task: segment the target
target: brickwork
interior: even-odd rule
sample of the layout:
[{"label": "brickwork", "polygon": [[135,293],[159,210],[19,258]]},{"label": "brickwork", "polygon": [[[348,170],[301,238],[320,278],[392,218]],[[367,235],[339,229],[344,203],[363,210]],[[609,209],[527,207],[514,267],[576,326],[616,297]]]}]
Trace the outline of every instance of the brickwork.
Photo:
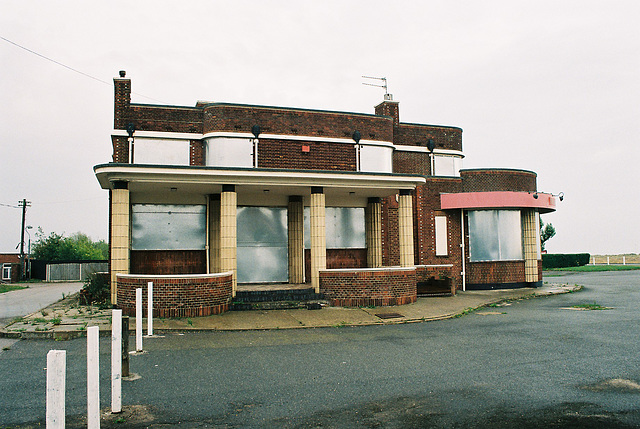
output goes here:
[{"label": "brickwork", "polygon": [[397,127],[399,123],[399,103],[392,101],[384,101],[375,107],[375,115],[388,116],[393,118],[394,123],[394,127]]},{"label": "brickwork", "polygon": [[399,244],[398,225],[398,204],[395,197],[389,197],[382,200],[381,209],[382,224],[381,228],[382,238],[382,252],[383,266],[396,266],[400,264]]},{"label": "brickwork", "polygon": [[354,145],[341,143],[309,142],[286,140],[260,139],[258,146],[258,166],[262,168],[277,168],[323,170],[356,171],[356,153]]},{"label": "brickwork", "polygon": [[156,131],[167,132],[190,133],[202,133],[202,109],[196,108],[168,106],[150,106],[146,105],[132,104],[127,114],[124,119],[124,125],[130,122],[134,123],[136,127],[136,131]]},{"label": "brickwork", "polygon": [[416,301],[417,297],[416,280],[416,268],[403,269],[395,268],[382,269],[346,270],[334,271],[326,270],[320,272],[320,292],[335,306],[343,306],[347,307],[358,306],[384,306],[408,304]]},{"label": "brickwork", "polygon": [[173,275],[176,274],[206,274],[206,254],[204,250],[139,250],[137,251],[131,251],[131,264],[130,273],[135,274]]},{"label": "brickwork", "polygon": [[466,266],[466,280],[468,285],[492,285],[525,283],[525,265],[524,261],[492,261],[490,262],[468,262]]},{"label": "brickwork", "polygon": [[226,104],[214,104],[204,107],[204,122],[203,133],[218,132],[250,132],[254,125],[260,126],[262,133],[351,139],[355,130],[359,131],[363,139],[381,141],[393,141],[393,133],[392,120],[388,118],[354,113],[316,111],[312,110],[258,106],[250,106]]},{"label": "brickwork", "polygon": [[393,156],[393,172],[399,174],[416,174],[428,176],[431,175],[430,154],[426,153],[418,152],[394,151]]},{"label": "brickwork", "polygon": [[143,314],[147,314],[147,285],[149,281],[153,282],[154,317],[199,317],[222,313],[228,310],[232,294],[232,274],[216,274],[208,276],[185,276],[177,277],[155,276],[117,276],[118,307],[122,309],[125,315],[135,316],[135,288],[143,288]]},{"label": "brickwork", "polygon": [[114,129],[126,129],[130,103],[131,85],[131,79],[117,78],[114,81]]},{"label": "brickwork", "polygon": [[195,166],[205,166],[205,155],[204,140],[190,140],[190,165]]},{"label": "brickwork", "polygon": [[394,144],[402,145],[427,147],[427,141],[430,139],[434,140],[436,149],[442,149],[462,151],[462,129],[454,127],[450,127],[403,123],[400,123],[395,135]]},{"label": "brickwork", "polygon": [[112,158],[113,162],[118,163],[129,163],[129,146],[127,137],[119,136],[112,136],[112,141],[113,153]]},{"label": "brickwork", "polygon": [[416,281],[417,285],[428,283],[430,280],[435,279],[439,280],[442,279],[447,278],[451,279],[450,290],[450,294],[455,294],[457,290],[461,288],[457,285],[461,284],[456,282],[457,278],[459,282],[460,276],[458,266],[450,264],[445,264],[441,265],[416,265]]},{"label": "brickwork", "polygon": [[523,170],[493,169],[474,169],[472,170],[461,170],[460,174],[463,179],[463,188],[462,192],[512,191],[536,192],[536,173]]},{"label": "brickwork", "polygon": [[[326,269],[332,269],[357,268],[367,268],[366,257],[367,259],[367,249],[352,248],[348,249],[326,249]],[[310,249],[305,249],[304,253],[305,261],[305,277],[308,283],[310,280],[310,270],[311,264]]]}]

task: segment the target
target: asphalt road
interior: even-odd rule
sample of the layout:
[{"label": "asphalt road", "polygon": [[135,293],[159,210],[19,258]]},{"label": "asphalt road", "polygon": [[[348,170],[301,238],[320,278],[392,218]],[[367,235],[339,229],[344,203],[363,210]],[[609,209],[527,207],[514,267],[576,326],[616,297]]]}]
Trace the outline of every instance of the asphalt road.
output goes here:
[{"label": "asphalt road", "polygon": [[69,282],[43,283],[29,283],[27,288],[18,290],[11,291],[0,294],[0,326],[2,326],[14,318],[32,313],[60,300],[65,296],[78,292],[83,286],[83,282]]},{"label": "asphalt road", "polygon": [[[103,422],[103,427],[170,427],[409,428],[416,427],[469,428],[537,428],[541,427],[620,428],[640,427],[640,344],[637,331],[640,324],[640,271],[575,275],[545,279],[585,285],[584,291],[565,295],[517,301],[502,307],[491,307],[456,319],[403,325],[271,331],[192,333],[144,340],[146,353],[131,357],[131,371],[140,375],[141,379],[123,382],[125,410],[118,423]],[[86,339],[63,342],[22,340],[0,353],[0,426],[23,427],[44,421],[46,352],[50,349],[67,349],[67,401],[68,427],[84,427],[81,417],[85,412]],[[109,340],[101,340],[101,396],[104,409],[110,405],[109,360]],[[571,306],[596,303],[611,310],[578,311]]]}]

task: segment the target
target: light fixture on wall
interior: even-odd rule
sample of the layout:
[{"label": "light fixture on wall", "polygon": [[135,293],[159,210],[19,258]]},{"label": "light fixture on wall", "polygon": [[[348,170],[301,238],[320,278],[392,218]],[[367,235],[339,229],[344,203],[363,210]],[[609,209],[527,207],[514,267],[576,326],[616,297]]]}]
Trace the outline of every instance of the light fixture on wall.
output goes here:
[{"label": "light fixture on wall", "polygon": [[435,148],[435,143],[433,139],[428,139],[426,146],[430,153],[430,170],[431,176],[434,176],[434,156],[433,152]]},{"label": "light fixture on wall", "polygon": [[356,171],[360,171],[360,151],[361,147],[359,144],[361,137],[360,131],[355,130],[352,135],[352,138],[355,142],[354,149],[355,147],[356,165]]},{"label": "light fixture on wall", "polygon": [[564,198],[564,194],[565,193],[561,192],[558,194],[552,194],[552,196],[557,197],[558,197],[558,199],[562,202]]},{"label": "light fixture on wall", "polygon": [[177,187],[171,187],[170,190],[172,192],[177,192]]},{"label": "light fixture on wall", "polygon": [[131,123],[128,123],[126,129],[128,135],[128,139],[130,155],[130,163],[133,164],[134,162],[134,140],[135,124]]}]

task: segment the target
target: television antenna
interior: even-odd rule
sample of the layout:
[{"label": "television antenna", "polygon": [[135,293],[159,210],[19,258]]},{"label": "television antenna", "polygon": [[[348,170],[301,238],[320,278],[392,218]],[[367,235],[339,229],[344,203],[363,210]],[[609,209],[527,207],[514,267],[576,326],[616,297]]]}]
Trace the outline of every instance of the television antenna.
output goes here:
[{"label": "television antenna", "polygon": [[391,95],[388,93],[387,78],[385,77],[380,77],[362,76],[362,78],[376,80],[382,81],[383,85],[365,82],[361,83],[364,85],[378,87],[383,88],[385,91],[385,100],[390,99],[391,99]]}]

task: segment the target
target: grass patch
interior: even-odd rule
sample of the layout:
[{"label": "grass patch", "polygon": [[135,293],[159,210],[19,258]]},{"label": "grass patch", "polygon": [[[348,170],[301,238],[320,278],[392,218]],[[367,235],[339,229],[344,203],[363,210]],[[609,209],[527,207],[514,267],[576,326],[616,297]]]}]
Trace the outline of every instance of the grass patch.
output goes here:
[{"label": "grass patch", "polygon": [[572,306],[572,308],[582,309],[589,310],[608,310],[611,308],[602,306],[594,302],[595,303],[587,304],[581,304]]},{"label": "grass patch", "polygon": [[583,266],[577,267],[557,268],[549,270],[551,271],[558,271],[581,272],[595,272],[618,271],[623,271],[640,270],[640,265],[587,265]]},{"label": "grass patch", "polygon": [[18,290],[27,288],[27,286],[24,286],[12,284],[0,284],[0,293],[3,293],[15,290]]}]

